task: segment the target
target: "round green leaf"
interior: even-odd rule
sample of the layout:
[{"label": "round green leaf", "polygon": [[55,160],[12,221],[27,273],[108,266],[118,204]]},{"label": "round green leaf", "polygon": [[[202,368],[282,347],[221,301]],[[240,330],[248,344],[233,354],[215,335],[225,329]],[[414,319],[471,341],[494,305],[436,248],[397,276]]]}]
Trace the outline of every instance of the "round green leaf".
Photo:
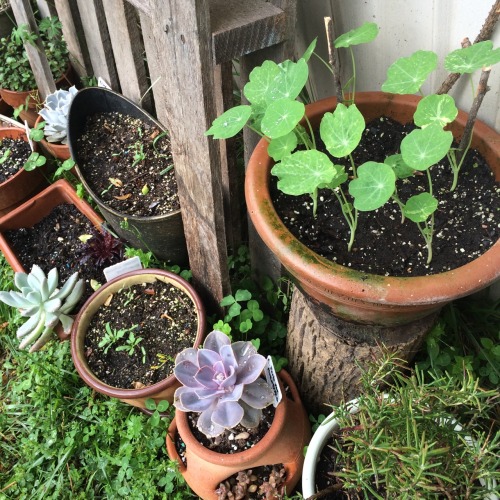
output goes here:
[{"label": "round green leaf", "polygon": [[404,138],[401,143],[401,151],[404,162],[413,169],[423,171],[444,158],[450,149],[454,137],[450,131],[445,131],[436,122],[423,129],[417,129],[413,131]]},{"label": "round green leaf", "polygon": [[395,186],[396,176],[392,168],[388,165],[381,163],[370,161],[358,166],[357,173],[358,177],[350,182],[349,187],[349,192],[354,198],[354,207],[361,211],[370,211],[379,208],[387,202],[394,192]]},{"label": "round green leaf", "polygon": [[401,154],[397,154],[387,157],[383,162],[388,165],[393,169],[395,174],[397,178],[402,179],[412,176],[414,173],[414,169],[408,166],[404,161]]},{"label": "round green leaf", "polygon": [[235,294],[235,300],[239,302],[242,301],[247,301],[251,299],[253,297],[252,296],[251,292],[245,289],[238,289]]},{"label": "round green leaf", "polygon": [[493,44],[490,40],[486,40],[461,49],[457,49],[446,56],[445,61],[445,68],[452,73],[472,73],[483,67],[490,66],[500,62],[500,48],[493,49]]},{"label": "round green leaf", "polygon": [[268,154],[272,157],[274,161],[278,161],[282,160],[285,156],[289,155],[297,147],[298,141],[296,136],[293,131],[283,136],[278,138],[272,139],[268,146]]},{"label": "round green leaf", "polygon": [[442,127],[451,122],[456,118],[458,111],[453,98],[447,94],[439,95],[434,94],[424,97],[418,104],[414,116],[414,123],[420,127],[424,127],[432,123],[437,123]]},{"label": "round green leaf", "polygon": [[309,150],[307,151],[298,151],[289,156],[285,157],[282,161],[274,166],[271,172],[279,178],[278,187],[284,194],[294,195],[311,194],[320,186],[331,182],[335,174],[335,170],[331,161],[326,154],[315,150]]},{"label": "round green leaf", "polygon": [[338,158],[346,156],[352,152],[360,142],[362,134],[365,128],[365,119],[354,103],[347,108],[344,104],[338,103],[333,113],[325,113],[320,124],[320,135],[327,149],[334,157]]},{"label": "round green leaf", "polygon": [[291,132],[302,118],[304,116],[305,108],[304,104],[298,101],[287,99],[281,99],[271,103],[267,109],[261,123],[261,128],[263,133],[272,139],[284,136]]},{"label": "round green leaf", "polygon": [[333,45],[337,48],[345,47],[346,48],[352,46],[370,42],[375,39],[378,34],[379,28],[375,23],[371,22],[366,22],[361,26],[346,33],[336,38]]},{"label": "round green leaf", "polygon": [[247,105],[241,105],[230,109],[214,120],[209,130],[205,132],[205,136],[212,135],[216,139],[226,139],[232,137],[242,130],[252,113],[252,108]]},{"label": "round green leaf", "polygon": [[276,86],[275,79],[277,78],[281,71],[277,64],[272,61],[266,60],[262,65],[254,68],[249,75],[249,82],[244,87],[244,94],[248,101],[253,104],[265,103],[268,101],[268,97]]},{"label": "round green leaf", "polygon": [[430,215],[437,209],[438,203],[437,199],[433,197],[430,193],[426,192],[410,197],[403,208],[403,214],[409,219],[414,222],[425,222]]},{"label": "round green leaf", "polygon": [[418,92],[430,73],[436,68],[438,57],[433,51],[420,51],[416,52],[410,56],[401,58],[396,61],[388,68],[386,81],[382,85],[381,89],[386,92],[401,94],[413,94]]},{"label": "round green leaf", "polygon": [[275,80],[275,88],[272,89],[270,97],[267,102],[280,99],[295,99],[300,93],[304,87],[307,81],[309,73],[307,63],[304,59],[300,59],[296,62],[288,60],[279,65],[280,73]]}]

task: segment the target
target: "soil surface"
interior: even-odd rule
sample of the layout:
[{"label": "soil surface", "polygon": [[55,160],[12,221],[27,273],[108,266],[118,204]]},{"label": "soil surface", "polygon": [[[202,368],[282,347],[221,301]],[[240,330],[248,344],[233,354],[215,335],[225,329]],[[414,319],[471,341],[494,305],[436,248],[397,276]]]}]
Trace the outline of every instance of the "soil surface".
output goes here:
[{"label": "soil surface", "polygon": [[148,122],[115,112],[110,113],[99,113],[88,117],[84,133],[77,141],[77,154],[80,160],[78,165],[86,181],[94,193],[109,207],[125,215],[146,216],[165,215],[180,208],[170,146],[170,139],[166,133]]},{"label": "soil surface", "polygon": [[[89,367],[100,380],[113,387],[128,389],[136,389],[154,384],[161,381],[172,374],[176,355],[184,349],[193,346],[196,338],[198,324],[195,307],[185,292],[168,283],[156,282],[130,286],[113,295],[109,304],[101,306],[90,322],[84,343]],[[109,331],[114,333],[123,332],[123,336],[115,341],[106,342],[105,338]],[[135,339],[136,345],[132,347],[134,342],[130,339]]]},{"label": "soil surface", "polygon": [[[312,201],[309,196],[291,196],[281,193],[276,187],[276,178],[271,175],[272,183],[271,196],[277,213],[292,234],[308,247],[320,255],[337,263],[357,270],[379,275],[404,276],[416,276],[434,274],[453,269],[472,261],[491,247],[500,237],[500,183],[496,183],[492,172],[477,151],[469,151],[461,170],[457,189],[451,193],[452,171],[447,159],[430,168],[434,196],[440,201],[435,216],[435,232],[433,242],[433,258],[430,264],[426,265],[427,251],[424,240],[416,224],[408,220],[401,222],[401,211],[396,202],[391,200],[378,210],[370,212],[359,212],[358,226],[352,252],[346,251],[350,233],[337,200],[330,190],[319,190],[317,216],[313,216]],[[398,153],[402,138],[413,129],[413,125],[402,125],[387,118],[381,118],[368,124],[360,144],[353,154],[357,166],[369,160],[383,162],[385,157]],[[426,173],[417,172],[413,177],[397,180],[397,193],[403,204],[412,195],[428,190],[428,182]],[[336,158],[335,164],[344,163]],[[343,190],[348,197],[347,187]],[[322,141],[316,137],[318,145]]]},{"label": "soil surface", "polygon": [[[58,267],[59,275],[59,283],[63,283],[75,272],[79,272],[79,276],[84,279],[86,285],[84,294],[73,311],[77,311],[84,302],[94,291],[91,285],[92,279],[103,285],[106,281],[103,269],[122,260],[121,248],[106,256],[100,255],[105,259],[101,262],[97,262],[93,255],[89,255],[85,250],[90,242],[85,243],[78,238],[85,235],[95,235],[94,225],[71,204],[63,204],[54,208],[51,213],[31,228],[22,228],[15,230],[5,231],[4,235],[27,272],[31,270],[33,264],[39,265],[46,274],[54,267]],[[119,240],[114,239],[119,245]]]},{"label": "soil surface", "polygon": [[4,139],[0,139],[0,185],[22,169],[31,153],[31,149],[28,143],[21,139],[2,138]]}]

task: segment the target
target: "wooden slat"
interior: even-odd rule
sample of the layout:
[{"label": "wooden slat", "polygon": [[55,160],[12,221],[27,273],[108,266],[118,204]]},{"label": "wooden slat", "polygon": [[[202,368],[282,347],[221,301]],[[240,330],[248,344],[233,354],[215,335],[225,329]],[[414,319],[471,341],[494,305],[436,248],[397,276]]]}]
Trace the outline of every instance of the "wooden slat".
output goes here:
[{"label": "wooden slat", "polygon": [[46,0],[36,0],[36,3],[38,7],[40,14],[41,18],[57,15],[56,8],[54,4],[53,3]]},{"label": "wooden slat", "polygon": [[211,35],[208,4],[207,0],[151,0],[152,12],[150,17],[141,13],[141,24],[152,81],[161,78],[153,88],[158,118],[171,132],[173,155],[178,183],[180,200],[190,262],[194,283],[212,310],[229,290],[226,242],[223,215],[219,146],[216,141],[204,135],[216,114],[213,91],[214,77],[210,39]]},{"label": "wooden slat", "polygon": [[63,26],[63,35],[67,44],[73,66],[80,76],[85,76],[92,75],[92,66],[85,37],[78,7],[74,0],[55,0],[55,5],[57,10],[57,14]]},{"label": "wooden slat", "polygon": [[[36,39],[36,47],[30,44],[24,44],[36,82],[41,99],[44,100],[47,95],[55,91],[55,83],[40,39]],[[10,3],[18,25],[23,24],[27,24],[31,31],[38,34],[38,29],[29,0],[17,0]]]},{"label": "wooden slat", "polygon": [[216,64],[233,59],[242,55],[282,42],[285,36],[286,28],[286,19],[284,11],[271,3],[260,0],[213,0],[209,1],[214,59]]},{"label": "wooden slat", "polygon": [[113,51],[122,94],[149,111],[152,111],[152,103],[151,94],[147,94],[141,102],[141,97],[145,94],[148,88],[146,71],[143,56],[143,48],[137,14],[134,7],[123,0],[106,0],[103,4]]},{"label": "wooden slat", "polygon": [[139,11],[147,16],[151,16],[152,10],[151,1],[149,0],[127,0],[129,4],[133,6],[139,10]]},{"label": "wooden slat", "polygon": [[97,77],[101,77],[115,90],[119,91],[119,83],[114,61],[112,49],[108,31],[103,7],[102,0],[77,0],[77,3],[83,27],[92,64],[93,74]]}]

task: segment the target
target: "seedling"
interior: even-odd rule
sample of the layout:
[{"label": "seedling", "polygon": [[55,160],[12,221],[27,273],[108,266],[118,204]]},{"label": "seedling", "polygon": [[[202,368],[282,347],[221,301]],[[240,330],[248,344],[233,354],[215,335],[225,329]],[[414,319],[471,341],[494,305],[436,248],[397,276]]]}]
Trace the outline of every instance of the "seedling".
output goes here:
[{"label": "seedling", "polygon": [[29,135],[31,139],[37,142],[41,141],[44,137],[44,132],[45,122],[41,121],[33,128],[30,131]]},{"label": "seedling", "polygon": [[0,159],[0,165],[6,162],[7,160],[11,155],[12,154],[10,149],[6,149],[3,154],[1,158]]},{"label": "seedling", "polygon": [[[330,188],[339,201],[343,215],[350,229],[348,249],[352,249],[360,212],[377,210],[391,199],[399,205],[404,216],[418,224],[428,249],[428,264],[432,258],[433,213],[438,203],[433,197],[429,167],[448,157],[453,171],[452,191],[456,187],[459,173],[468,145],[463,152],[451,148],[453,138],[452,133],[442,128],[454,120],[458,112],[452,98],[447,95],[430,95],[420,102],[415,113],[415,124],[419,127],[405,137],[401,144],[401,154],[388,158],[384,163],[369,161],[361,165],[355,165],[352,154],[358,145],[365,129],[365,121],[355,102],[356,65],[352,47],[372,41],[379,33],[375,23],[366,23],[360,27],[338,37],[334,42],[335,48],[348,48],[352,58],[353,74],[343,89],[344,104],[339,102],[334,111],[323,116],[319,130],[320,136],[330,156],[316,149],[314,134],[305,113],[304,104],[298,100],[308,78],[307,62],[315,50],[315,39],[296,63],[289,60],[279,64],[267,60],[252,71],[243,92],[249,104],[236,106],[217,117],[206,134],[218,139],[226,139],[234,136],[246,126],[269,141],[268,154],[276,163],[270,172],[278,178],[277,188],[286,194],[296,196],[308,194],[312,199],[315,216],[319,189]],[[382,91],[405,94],[421,93],[421,87],[437,64],[437,55],[430,51],[418,51],[409,57],[400,58],[388,70],[387,80],[382,86]],[[470,73],[500,61],[500,49],[493,50],[491,41],[486,41],[453,52],[445,58],[446,70],[455,73]],[[399,200],[396,189],[396,180],[411,175],[416,171],[425,171],[429,180],[429,194],[412,197],[404,204]],[[348,158],[350,165],[349,172],[344,166],[333,163],[335,158]]]},{"label": "seedling", "polygon": [[133,144],[130,148],[133,153],[133,160],[132,167],[134,167],[140,163],[145,160],[146,156],[144,152],[144,146],[141,142],[137,141],[137,142]]},{"label": "seedling", "polygon": [[112,328],[108,321],[105,325],[105,330],[106,332],[101,340],[98,344],[99,347],[104,348],[104,354],[107,354],[108,350],[128,333],[130,333],[138,327],[138,325],[133,325],[132,327],[123,329],[118,329]]},{"label": "seedling", "polygon": [[[125,344],[120,346],[116,348],[116,352],[125,351],[129,356],[133,356],[137,347],[144,339],[141,337],[135,337],[134,331],[129,331],[129,335],[127,340]],[[144,347],[140,345],[140,350],[142,354],[142,363],[144,364],[146,361],[146,352]],[[136,325],[130,330],[137,328],[138,325]]]},{"label": "seedling", "polygon": [[23,168],[27,171],[31,171],[41,166],[45,165],[46,162],[46,158],[38,153],[34,152],[33,151],[27,160]]}]

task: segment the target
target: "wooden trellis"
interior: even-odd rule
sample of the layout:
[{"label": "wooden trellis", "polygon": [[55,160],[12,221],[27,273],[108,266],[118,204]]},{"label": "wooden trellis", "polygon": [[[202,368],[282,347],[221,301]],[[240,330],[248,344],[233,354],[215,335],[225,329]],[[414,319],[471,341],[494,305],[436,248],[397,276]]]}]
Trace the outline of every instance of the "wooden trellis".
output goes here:
[{"label": "wooden trellis", "polygon": [[[73,65],[79,74],[100,76],[112,87],[157,116],[170,132],[189,258],[195,285],[212,307],[229,291],[227,264],[227,249],[237,246],[242,221],[235,217],[241,186],[237,185],[231,144],[203,136],[213,119],[232,103],[231,60],[240,59],[241,81],[245,82],[251,69],[265,59],[282,60],[293,56],[294,44],[296,0],[55,0],[53,7],[47,0],[38,0],[40,10],[48,14],[56,12],[63,24],[63,32],[71,54]],[[44,57],[39,51],[29,49],[29,57],[42,98],[55,88]],[[36,30],[29,0],[11,0],[17,23],[27,23]],[[245,152],[252,149],[256,138],[245,136]]]}]

